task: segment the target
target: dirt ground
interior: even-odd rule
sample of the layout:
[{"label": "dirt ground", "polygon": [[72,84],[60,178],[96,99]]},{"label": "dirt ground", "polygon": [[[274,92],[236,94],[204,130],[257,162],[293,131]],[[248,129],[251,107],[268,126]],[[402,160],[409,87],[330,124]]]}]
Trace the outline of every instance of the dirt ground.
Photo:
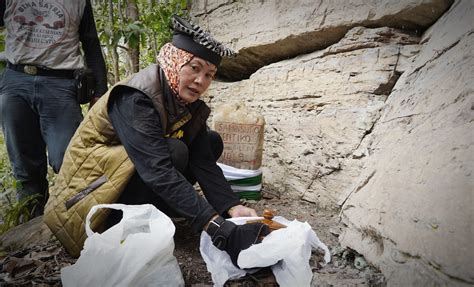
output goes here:
[{"label": "dirt ground", "polygon": [[[314,203],[310,203],[297,198],[281,197],[270,192],[263,191],[264,198],[258,201],[245,201],[246,205],[256,209],[259,214],[263,214],[263,209],[272,209],[276,215],[280,215],[290,220],[296,219],[310,224],[322,242],[328,246],[331,252],[332,259],[329,264],[322,266],[317,262],[322,262],[322,252],[314,251],[309,263],[313,272],[313,278],[311,286],[386,286],[385,280],[382,274],[373,267],[367,264],[363,257],[348,249],[341,248],[338,243],[338,237],[339,232],[337,211],[331,210],[319,210]],[[0,256],[0,286],[61,286],[60,275],[60,269],[76,262],[64,250],[57,241],[53,240],[47,243],[26,249],[13,251]],[[184,220],[175,220],[176,229],[175,240],[175,255],[178,260],[186,285],[195,287],[212,286],[212,280],[199,251],[199,235],[191,232],[189,227]],[[264,273],[259,276],[249,276],[242,279],[227,282],[225,286],[274,286],[271,273]]]}]

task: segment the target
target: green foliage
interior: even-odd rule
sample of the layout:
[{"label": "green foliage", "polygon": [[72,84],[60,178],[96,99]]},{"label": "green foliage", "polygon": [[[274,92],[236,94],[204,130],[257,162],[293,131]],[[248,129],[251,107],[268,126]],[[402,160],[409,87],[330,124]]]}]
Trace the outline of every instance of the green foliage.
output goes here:
[{"label": "green foliage", "polygon": [[[105,47],[104,52],[109,73],[114,73],[113,65],[118,64],[118,69],[120,74],[119,79],[131,74],[129,63],[129,55],[130,49],[139,49],[139,67],[143,68],[153,63],[156,63],[156,57],[160,48],[166,43],[170,41],[172,35],[169,26],[171,15],[176,14],[186,18],[187,14],[188,0],[182,0],[154,1],[149,0],[97,0],[93,2],[94,14],[100,42]],[[129,14],[129,7],[130,3],[135,3],[138,11],[138,20],[132,18]],[[114,53],[118,54],[119,59],[115,59]]]},{"label": "green foliage", "polygon": [[[21,183],[17,182],[13,175],[4,142],[3,134],[0,131],[0,235],[7,231],[11,228],[27,221],[31,218],[31,213],[27,207],[30,205],[34,205],[38,202],[40,195],[34,195],[27,197],[20,201],[16,201],[16,192],[17,188],[21,188]],[[48,169],[48,181],[53,183],[55,175],[51,168]]]},{"label": "green foliage", "polygon": [[[17,201],[16,196],[16,190],[21,187],[21,183],[16,181],[13,175],[4,142],[3,134],[0,131],[0,235],[12,228],[31,219],[31,215],[33,211],[28,209],[28,206],[32,206],[39,202],[38,201],[40,196],[39,194],[30,196],[25,198],[20,201]],[[51,168],[49,168],[47,177],[50,183],[54,182],[55,176],[56,176]]]},{"label": "green foliage", "polygon": [[[0,216],[2,220],[0,224],[0,235],[12,227],[19,224],[20,215],[18,214],[23,213],[23,208],[17,204],[15,197],[17,185],[17,183],[13,176],[7,154],[5,148],[3,136],[1,133],[0,142],[1,145],[0,152]],[[14,218],[15,215],[18,215],[18,218]],[[29,214],[26,216],[29,217]]]},{"label": "green foliage", "polygon": [[157,43],[154,50],[152,46],[145,50],[145,53],[141,53],[142,56],[140,60],[145,66],[156,62],[157,53],[162,46],[171,40],[172,34],[169,25],[171,16],[174,14],[187,18],[186,10],[187,6],[187,1],[179,0],[172,0],[165,4],[158,4],[151,7],[148,12],[141,15],[141,20],[144,24],[146,32],[143,38],[147,38],[149,43]]},{"label": "green foliage", "polygon": [[[3,52],[5,49],[5,29],[2,27],[0,27],[0,52]],[[2,60],[0,60],[0,73],[6,66],[6,62],[5,62]],[[1,56],[0,59],[2,58]]]},{"label": "green foliage", "polygon": [[130,23],[124,27],[123,34],[124,39],[125,43],[128,43],[130,47],[137,48],[140,46],[140,35],[145,33],[144,25],[139,21],[134,21],[136,22]]},{"label": "green foliage", "polygon": [[17,184],[17,183],[13,176],[10,164],[6,150],[4,142],[3,134],[0,132],[0,204],[3,206],[4,203],[10,203],[13,201]]},{"label": "green foliage", "polygon": [[23,200],[16,202],[9,202],[7,208],[2,209],[2,213],[1,215],[3,219],[3,223],[0,224],[0,235],[4,233],[10,229],[22,223],[27,222],[31,218],[31,214],[28,206],[34,205],[34,204],[38,203],[38,198],[41,195],[37,194],[36,195],[32,195],[23,199]]}]

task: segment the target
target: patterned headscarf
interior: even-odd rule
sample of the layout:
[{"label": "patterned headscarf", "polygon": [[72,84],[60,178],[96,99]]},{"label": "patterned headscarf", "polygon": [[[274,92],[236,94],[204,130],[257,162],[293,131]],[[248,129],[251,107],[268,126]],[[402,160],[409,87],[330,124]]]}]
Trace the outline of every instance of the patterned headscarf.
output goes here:
[{"label": "patterned headscarf", "polygon": [[179,82],[179,73],[181,69],[185,64],[189,63],[194,56],[194,55],[184,50],[178,48],[174,46],[170,43],[166,43],[160,50],[159,54],[157,58],[159,62],[160,66],[163,70],[168,81],[169,86],[173,92],[178,98],[180,100],[178,92]]}]

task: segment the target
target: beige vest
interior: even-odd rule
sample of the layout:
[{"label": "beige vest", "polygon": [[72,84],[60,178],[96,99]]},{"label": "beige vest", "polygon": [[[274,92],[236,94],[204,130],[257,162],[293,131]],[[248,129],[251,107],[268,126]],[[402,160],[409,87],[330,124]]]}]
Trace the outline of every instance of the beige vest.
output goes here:
[{"label": "beige vest", "polygon": [[[168,121],[162,103],[162,94],[157,65],[152,65],[118,84],[103,96],[99,100],[87,114],[72,139],[66,151],[61,169],[50,192],[50,197],[45,208],[44,221],[70,254],[74,256],[79,256],[86,238],[85,229],[85,219],[92,206],[99,204],[116,202],[135,170],[124,148],[119,141],[108,116],[107,109],[107,103],[120,86],[129,86],[141,91],[151,98],[155,107],[159,111],[164,127]],[[91,226],[93,230],[99,229],[110,211],[101,209],[92,217]]]},{"label": "beige vest", "polygon": [[4,21],[7,32],[5,42],[5,50],[8,61],[14,64],[28,64],[42,66],[52,69],[75,69],[82,68],[84,65],[80,51],[79,28],[86,2],[85,0],[6,0],[6,8],[4,16]]}]

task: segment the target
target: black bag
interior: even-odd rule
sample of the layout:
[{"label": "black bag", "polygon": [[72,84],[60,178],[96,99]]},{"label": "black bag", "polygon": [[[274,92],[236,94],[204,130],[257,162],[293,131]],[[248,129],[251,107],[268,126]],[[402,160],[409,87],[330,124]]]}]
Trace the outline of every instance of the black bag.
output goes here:
[{"label": "black bag", "polygon": [[95,79],[91,69],[80,69],[75,71],[75,76],[77,91],[77,100],[79,104],[85,104],[90,102],[94,94],[95,90]]}]

